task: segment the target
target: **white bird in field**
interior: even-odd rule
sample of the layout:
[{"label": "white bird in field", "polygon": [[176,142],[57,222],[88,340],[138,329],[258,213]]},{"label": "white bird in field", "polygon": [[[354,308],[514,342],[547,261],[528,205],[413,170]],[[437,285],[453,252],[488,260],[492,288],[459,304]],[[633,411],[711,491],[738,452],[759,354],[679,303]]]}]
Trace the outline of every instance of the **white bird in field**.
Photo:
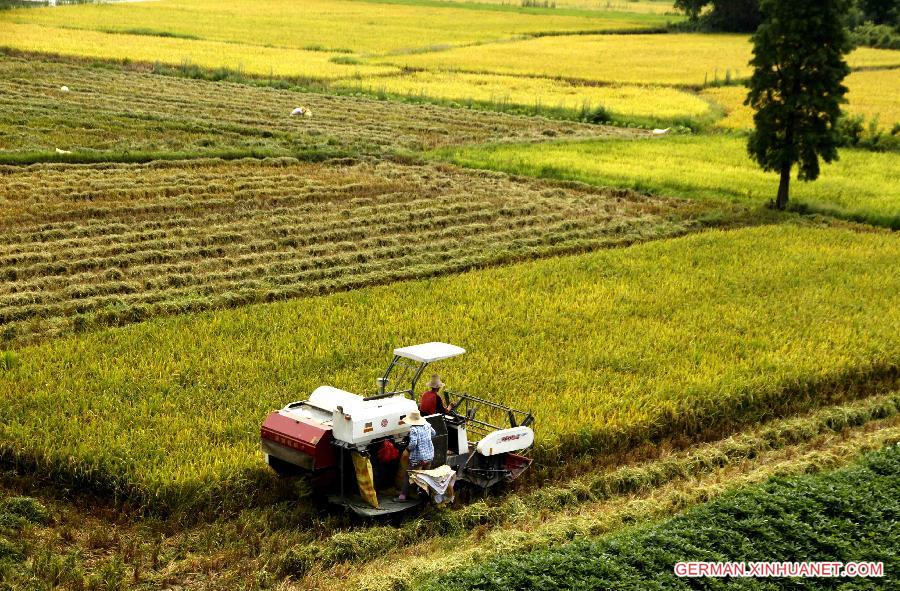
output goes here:
[{"label": "white bird in field", "polygon": [[311,117],[312,115],[311,111],[307,107],[300,106],[291,111],[291,116],[300,116]]},{"label": "white bird in field", "polygon": [[652,132],[653,135],[664,135],[668,134],[671,128],[667,128],[665,129],[653,129]]},{"label": "white bird in field", "polygon": [[64,85],[60,87],[60,91],[63,92],[69,92],[69,87]]},{"label": "white bird in field", "polygon": [[64,150],[59,148],[56,148],[56,153],[59,154],[71,154],[72,152],[68,150]]}]

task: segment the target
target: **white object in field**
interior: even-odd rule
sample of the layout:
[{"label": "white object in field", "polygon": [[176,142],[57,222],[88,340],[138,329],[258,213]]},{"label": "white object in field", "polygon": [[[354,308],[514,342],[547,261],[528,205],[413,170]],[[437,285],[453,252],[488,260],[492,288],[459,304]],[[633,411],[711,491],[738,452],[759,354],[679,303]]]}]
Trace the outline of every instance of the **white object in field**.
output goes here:
[{"label": "white object in field", "polygon": [[453,486],[457,476],[456,471],[446,464],[437,468],[428,470],[409,470],[409,476],[410,482],[415,484],[423,490],[428,492],[434,503],[439,505],[447,501],[454,501],[454,495]]},{"label": "white object in field", "polygon": [[69,92],[69,87],[64,85],[60,87],[60,91],[63,92]]},{"label": "white object in field", "polygon": [[652,134],[655,135],[664,135],[668,134],[671,128],[668,128],[664,129],[656,129],[652,130]]},{"label": "white object in field", "polygon": [[395,355],[421,363],[429,363],[457,356],[465,353],[465,349],[450,344],[439,342],[431,342],[422,344],[400,348],[393,350]]},{"label": "white object in field", "polygon": [[291,111],[291,116],[301,116],[310,117],[312,116],[311,112],[307,107],[300,106]]},{"label": "white object in field", "polygon": [[534,431],[529,427],[521,426],[499,430],[491,433],[484,437],[476,446],[476,451],[482,455],[487,456],[491,456],[509,452],[513,452],[526,449],[532,445],[534,441]]},{"label": "white object in field", "polygon": [[55,150],[57,154],[71,154],[72,152],[68,150],[64,150],[59,148],[55,148],[57,149]]},{"label": "white object in field", "polygon": [[[410,427],[404,420],[409,413],[418,409],[416,402],[401,395],[373,400],[366,400],[361,396],[323,385],[315,390],[308,401],[308,410],[298,409],[301,417],[316,420],[325,425],[330,425],[335,439],[352,444],[363,444],[379,437],[402,435],[408,433]],[[327,420],[321,420],[322,413],[330,413]],[[282,413],[290,416],[294,411],[286,410]]]}]

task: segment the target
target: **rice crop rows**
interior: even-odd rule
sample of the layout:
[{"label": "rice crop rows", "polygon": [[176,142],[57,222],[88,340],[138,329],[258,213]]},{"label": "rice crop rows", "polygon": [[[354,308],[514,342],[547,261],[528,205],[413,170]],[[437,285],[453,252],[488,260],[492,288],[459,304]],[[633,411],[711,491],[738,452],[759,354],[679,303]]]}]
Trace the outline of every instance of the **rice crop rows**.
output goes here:
[{"label": "rice crop rows", "polygon": [[475,74],[447,71],[419,71],[391,76],[374,76],[337,83],[340,87],[361,89],[370,92],[445,99],[465,103],[469,101],[504,106],[519,106],[533,109],[537,112],[544,110],[563,110],[587,112],[600,108],[616,116],[667,119],[701,117],[710,115],[710,104],[693,94],[669,87],[615,85],[605,86],[572,84],[546,78],[522,77],[488,74]]},{"label": "rice crop rows", "polygon": [[[730,201],[759,206],[773,199],[777,191],[778,175],[764,172],[746,154],[746,138],[723,134],[698,136],[673,136],[645,142],[603,141],[581,141],[552,143],[539,146],[511,145],[481,146],[443,151],[459,164],[549,178],[573,180],[609,186],[623,186],[654,193],[703,200]],[[893,153],[878,153],[842,148],[839,161],[823,166],[820,178],[813,183],[793,182],[791,198],[795,207],[896,229],[900,228],[900,155]]]},{"label": "rice crop rows", "polygon": [[[847,97],[849,103],[843,108],[852,115],[862,116],[867,120],[877,120],[878,126],[888,131],[900,123],[900,102],[897,98],[900,94],[900,70],[895,69],[852,72],[844,82],[849,90]],[[745,130],[753,127],[753,113],[749,106],[742,105],[748,90],[741,86],[728,86],[702,90],[702,95],[712,100],[724,108],[726,115],[723,119],[717,122],[717,126],[729,129]]]},{"label": "rice crop rows", "polygon": [[[0,18],[8,32],[4,42],[18,48],[40,42],[44,50],[61,53],[77,51],[96,57],[129,57],[136,60],[142,54],[158,55],[182,44],[214,47],[225,53],[212,66],[225,66],[227,56],[243,56],[249,72],[249,55],[266,55],[286,61],[293,50],[311,49],[322,52],[321,61],[328,62],[328,52],[378,53],[477,43],[541,33],[659,29],[669,20],[665,16],[648,14],[531,14],[526,10],[500,10],[492,6],[461,6],[408,2],[371,2],[347,0],[309,0],[299,3],[288,0],[233,0],[225,4],[216,0],[161,0],[156,2],[103,5],[86,5],[4,11]],[[268,75],[269,67],[290,69],[297,76],[308,54],[302,53],[304,59],[280,65],[274,60],[260,63]],[[24,37],[29,31],[42,32],[41,37]],[[21,28],[22,24],[35,25],[40,28]],[[173,57],[180,60],[185,54],[177,52]]]},{"label": "rice crop rows", "polygon": [[[382,57],[378,62],[411,68],[538,76],[620,84],[646,84],[696,87],[749,77],[748,62],[751,56],[751,45],[747,36],[686,33],[663,35],[601,35],[551,36],[490,45],[489,50],[479,46],[461,47],[442,51]],[[900,52],[862,47],[848,55],[848,62],[852,68],[891,67],[900,66]]]},{"label": "rice crop rows", "polygon": [[[270,491],[260,484],[266,472],[257,450],[258,424],[266,412],[325,384],[368,393],[394,346],[437,339],[467,346],[470,354],[439,369],[450,389],[473,391],[537,413],[539,459],[554,462],[575,452],[606,453],[660,438],[738,424],[839,399],[854,386],[897,375],[900,277],[895,271],[900,245],[890,233],[782,226],[710,232],[639,246],[473,272],[454,277],[392,284],[316,298],[150,321],[122,329],[94,332],[19,350],[16,363],[0,382],[0,455],[36,472],[165,508],[238,507]],[[452,249],[433,228],[434,215],[424,215],[426,228],[417,232],[416,250]],[[464,232],[453,233],[456,244],[466,245]],[[527,243],[531,232],[526,228],[515,233]],[[492,211],[515,209],[515,202]]]},{"label": "rice crop rows", "polygon": [[[78,152],[182,152],[200,155],[221,150],[259,150],[268,153],[289,155],[298,151],[360,151],[380,154],[391,149],[421,149],[435,146],[517,138],[526,140],[632,132],[605,127],[423,105],[407,105],[350,97],[341,97],[157,75],[113,68],[100,68],[30,59],[8,58],[0,59],[0,156],[7,152],[53,152],[56,148]],[[292,110],[300,104],[312,110],[313,118],[289,117]],[[65,93],[58,91],[65,84],[70,90]]]},{"label": "rice crop rows", "polygon": [[248,160],[138,165],[36,165],[28,168],[7,167],[0,170],[0,235],[0,319],[6,340],[27,340],[96,325],[125,324],[160,315],[316,294],[413,277],[426,276],[514,259],[630,242],[643,238],[685,232],[700,209],[621,192],[554,188],[495,176],[441,168],[383,164],[319,165],[277,160],[262,162]]}]

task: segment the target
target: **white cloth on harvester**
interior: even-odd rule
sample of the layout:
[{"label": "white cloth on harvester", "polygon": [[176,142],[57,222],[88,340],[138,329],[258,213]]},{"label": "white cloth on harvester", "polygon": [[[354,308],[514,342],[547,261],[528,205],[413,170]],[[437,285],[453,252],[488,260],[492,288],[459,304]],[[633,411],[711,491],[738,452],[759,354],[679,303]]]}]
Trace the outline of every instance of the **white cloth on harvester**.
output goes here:
[{"label": "white cloth on harvester", "polygon": [[453,502],[454,498],[454,485],[456,478],[456,471],[446,464],[437,468],[428,470],[409,470],[409,477],[411,482],[427,492],[435,504],[441,504],[447,501]]}]

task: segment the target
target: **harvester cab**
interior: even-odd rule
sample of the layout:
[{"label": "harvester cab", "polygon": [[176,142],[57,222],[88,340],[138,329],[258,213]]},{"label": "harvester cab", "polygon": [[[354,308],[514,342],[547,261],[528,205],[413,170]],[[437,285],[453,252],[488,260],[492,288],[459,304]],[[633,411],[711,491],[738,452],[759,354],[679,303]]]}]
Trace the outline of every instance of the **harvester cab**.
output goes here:
[{"label": "harvester cab", "polygon": [[[392,360],[377,382],[377,394],[365,397],[328,386],[320,386],[305,400],[291,403],[266,417],[261,429],[261,446],[268,464],[281,475],[307,474],[315,490],[328,496],[329,501],[364,516],[379,516],[406,510],[424,501],[414,494],[406,501],[394,500],[392,493],[406,476],[405,455],[379,453],[402,448],[410,427],[405,421],[408,414],[418,408],[415,398],[417,384],[428,366],[435,362],[462,355],[466,350],[446,343],[433,342],[395,349]],[[527,452],[534,443],[533,416],[529,413],[465,393],[446,392],[445,396],[447,412],[424,417],[436,432],[432,440],[436,454],[431,465],[454,477],[455,481],[484,491],[500,483],[514,480],[532,464]]]}]

